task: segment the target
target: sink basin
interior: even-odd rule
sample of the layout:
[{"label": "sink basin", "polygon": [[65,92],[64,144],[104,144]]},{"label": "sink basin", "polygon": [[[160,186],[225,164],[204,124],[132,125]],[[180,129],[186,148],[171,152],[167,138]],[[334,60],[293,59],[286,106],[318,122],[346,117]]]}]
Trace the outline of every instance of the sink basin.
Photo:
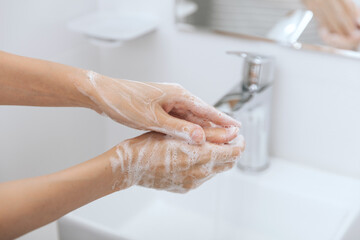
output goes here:
[{"label": "sink basin", "polygon": [[58,221],[60,240],[81,239],[102,239],[106,240],[121,239],[154,239],[158,240],[165,239],[227,239],[256,240],[313,240],[347,240],[360,239],[360,181],[308,168],[278,159],[272,159],[272,165],[266,172],[251,175],[245,174],[236,169],[219,175],[192,192],[182,195],[136,187],[116,193],[96,201],[66,215]]}]

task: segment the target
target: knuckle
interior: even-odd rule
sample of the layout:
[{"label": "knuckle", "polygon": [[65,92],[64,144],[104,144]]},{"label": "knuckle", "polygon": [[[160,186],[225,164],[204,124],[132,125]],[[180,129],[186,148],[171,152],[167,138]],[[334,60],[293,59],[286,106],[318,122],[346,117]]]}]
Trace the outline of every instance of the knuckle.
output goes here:
[{"label": "knuckle", "polygon": [[202,179],[203,179],[210,175],[210,173],[208,169],[204,169],[206,170],[201,170],[196,172],[195,177],[195,178],[199,180]]},{"label": "knuckle", "polygon": [[240,156],[241,154],[245,149],[245,145],[241,145],[243,146],[235,146],[233,149],[233,156]]},{"label": "knuckle", "polygon": [[177,83],[173,83],[173,86],[179,88],[184,89],[184,88],[181,84]]},{"label": "knuckle", "polygon": [[240,156],[240,155],[242,151],[241,147],[239,146],[234,146],[232,149],[232,151],[229,157],[227,158],[230,159],[231,159],[235,157],[235,158]]},{"label": "knuckle", "polygon": [[229,163],[225,166],[224,171],[225,171],[229,170],[233,168],[235,164],[235,160],[234,162]]},{"label": "knuckle", "polygon": [[173,83],[171,84],[174,89],[180,91],[184,91],[185,89],[181,84],[177,83]]}]

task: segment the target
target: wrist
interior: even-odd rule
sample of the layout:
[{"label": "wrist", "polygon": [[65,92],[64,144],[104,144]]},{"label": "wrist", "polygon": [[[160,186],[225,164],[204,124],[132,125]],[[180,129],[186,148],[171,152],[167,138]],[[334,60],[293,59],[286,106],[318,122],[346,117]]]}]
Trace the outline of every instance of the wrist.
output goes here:
[{"label": "wrist", "polygon": [[87,184],[89,187],[88,192],[92,187],[94,194],[94,198],[99,198],[115,192],[116,190],[114,186],[116,180],[112,171],[112,168],[107,153],[105,153],[90,160],[84,163],[83,168],[79,169],[78,173],[81,179],[86,180]]},{"label": "wrist", "polygon": [[109,154],[107,158],[111,167],[113,179],[112,184],[112,189],[115,191],[123,190],[137,184],[141,179],[142,174],[140,170],[142,166],[134,164],[138,166],[133,166],[134,162],[132,161],[137,158],[137,153],[131,145],[131,140],[126,140],[108,151]]},{"label": "wrist", "polygon": [[[119,91],[119,82],[121,86],[122,84],[126,85],[129,80],[115,79],[108,77],[102,75],[92,71],[86,71],[82,70],[82,77],[80,77],[81,80],[76,84],[79,91],[84,96],[88,99],[87,107],[92,109],[99,113],[105,113],[109,116],[109,100],[107,95],[110,95],[111,100],[111,95]],[[116,99],[115,105],[119,103],[119,99]],[[115,113],[116,116],[119,113]]]},{"label": "wrist", "polygon": [[103,78],[103,76],[92,71],[84,70],[79,70],[79,71],[76,77],[75,76],[74,84],[77,90],[81,96],[80,95],[78,104],[82,107],[88,108],[100,113],[102,112],[99,106],[99,99],[100,99],[96,90],[96,85],[99,79]]}]

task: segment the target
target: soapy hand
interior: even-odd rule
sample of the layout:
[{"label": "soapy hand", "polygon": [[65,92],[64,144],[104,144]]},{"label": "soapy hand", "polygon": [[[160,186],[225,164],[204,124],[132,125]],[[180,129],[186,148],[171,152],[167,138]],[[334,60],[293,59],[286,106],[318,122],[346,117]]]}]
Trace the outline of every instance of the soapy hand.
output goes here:
[{"label": "soapy hand", "polygon": [[359,20],[360,16],[360,11],[358,7],[353,0],[303,0],[304,4],[314,13],[315,17],[319,20],[321,27],[326,29],[329,33],[351,38],[356,38],[360,33],[360,24]]},{"label": "soapy hand", "polygon": [[352,50],[357,50],[360,46],[360,31],[356,34],[352,34],[351,36],[347,36],[329,32],[329,30],[325,28],[321,28],[323,29],[320,29],[320,35],[324,42],[328,45],[338,48]]},{"label": "soapy hand", "polygon": [[191,145],[179,139],[159,133],[150,132],[137,137],[123,142],[111,150],[109,157],[113,171],[114,177],[114,183],[113,188],[119,190],[127,188],[134,185],[140,185],[145,187],[183,193],[188,191],[197,187],[216,174],[232,168],[236,160],[244,149],[244,140],[242,136],[239,136],[234,143],[220,145],[207,142],[202,145]]},{"label": "soapy hand", "polygon": [[203,127],[204,128],[216,125],[221,127],[240,126],[240,123],[228,116],[220,112],[193,95],[179,85],[166,83],[147,83],[125,80],[114,79],[102,76],[93,72],[88,72],[88,79],[91,84],[91,88],[87,89],[79,89],[85,94],[89,96],[96,103],[97,107],[96,111],[104,113],[116,121],[130,127],[142,130],[150,130],[181,138],[191,143],[202,144],[206,139]]}]

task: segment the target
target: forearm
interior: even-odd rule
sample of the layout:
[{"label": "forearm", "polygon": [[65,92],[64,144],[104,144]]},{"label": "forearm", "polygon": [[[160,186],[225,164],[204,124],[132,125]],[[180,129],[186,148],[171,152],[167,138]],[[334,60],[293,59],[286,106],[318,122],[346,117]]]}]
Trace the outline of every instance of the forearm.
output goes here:
[{"label": "forearm", "polygon": [[24,57],[14,55],[0,51],[0,105],[56,106],[70,106],[95,108],[94,102],[88,97],[80,92],[78,89],[86,89],[90,87],[87,77],[87,72],[83,70],[60,64],[51,62]]},{"label": "forearm", "polygon": [[113,188],[114,182],[112,170],[108,158],[107,153],[98,157],[69,169],[50,175],[0,184],[0,239],[12,239],[55,220],[69,212],[97,199],[113,192]]}]

